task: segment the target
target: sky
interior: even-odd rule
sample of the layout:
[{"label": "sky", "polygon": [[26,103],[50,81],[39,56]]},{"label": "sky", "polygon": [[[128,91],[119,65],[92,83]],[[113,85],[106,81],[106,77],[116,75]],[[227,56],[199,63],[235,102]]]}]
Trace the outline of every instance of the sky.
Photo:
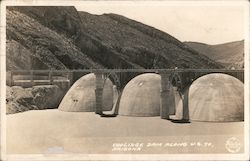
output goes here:
[{"label": "sky", "polygon": [[176,38],[181,41],[192,41],[205,43],[210,44],[217,44],[240,40],[244,40],[244,8],[241,2],[241,5],[236,4],[214,3],[187,3],[183,4],[168,3],[160,1],[156,2],[145,2],[141,1],[133,2],[110,2],[96,1],[94,2],[90,2],[75,6],[78,11],[83,11],[88,12],[92,14],[100,15],[106,13],[113,13],[118,14],[154,27],[168,33]]}]

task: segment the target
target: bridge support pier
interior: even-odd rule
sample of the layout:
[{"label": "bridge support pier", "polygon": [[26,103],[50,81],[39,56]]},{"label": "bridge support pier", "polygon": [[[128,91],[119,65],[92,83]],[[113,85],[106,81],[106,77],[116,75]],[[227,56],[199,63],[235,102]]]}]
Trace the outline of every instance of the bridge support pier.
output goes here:
[{"label": "bridge support pier", "polygon": [[182,116],[182,120],[187,120],[185,121],[189,120],[189,86],[187,90],[184,94],[183,97],[183,109]]},{"label": "bridge support pier", "polygon": [[48,74],[49,80],[50,83],[48,84],[53,85],[53,75],[52,71],[53,70],[49,71],[49,76]]},{"label": "bridge support pier", "polygon": [[69,81],[68,84],[68,88],[69,90],[71,86],[73,81],[73,72],[71,70],[69,73],[68,71],[67,77]]},{"label": "bridge support pier", "polygon": [[95,91],[96,97],[96,106],[95,113],[101,115],[103,114],[102,105],[103,107],[103,88],[104,84],[103,75],[102,73],[95,73],[96,79],[96,87]]},{"label": "bridge support pier", "polygon": [[170,108],[174,106],[175,105],[169,102],[173,102],[169,99],[171,99],[171,95],[170,91],[171,92],[170,88],[171,84],[169,78],[170,74],[163,73],[159,74],[161,75],[161,96],[160,111],[160,115],[162,119],[170,119]]},{"label": "bridge support pier", "polygon": [[10,73],[10,86],[12,87],[14,84],[13,76],[13,72],[11,70]]}]

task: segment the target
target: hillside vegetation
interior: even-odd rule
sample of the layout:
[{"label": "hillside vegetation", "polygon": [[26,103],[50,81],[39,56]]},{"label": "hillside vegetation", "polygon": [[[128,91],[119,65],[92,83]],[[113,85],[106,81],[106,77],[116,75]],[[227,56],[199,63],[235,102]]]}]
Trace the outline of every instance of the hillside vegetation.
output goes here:
[{"label": "hillside vegetation", "polygon": [[243,41],[238,41],[227,43],[215,45],[211,45],[195,42],[185,42],[185,44],[196,50],[202,54],[205,55],[211,59],[223,65],[228,68],[242,69],[244,66],[244,41],[242,40]]},{"label": "hillside vegetation", "polygon": [[84,12],[79,12],[73,7],[42,7],[38,6],[34,7],[17,6],[15,7],[7,7],[7,70],[18,69],[77,69],[100,68],[145,68],[149,69],[154,68],[224,68],[219,64],[189,47],[168,34],[159,30],[119,15],[114,14],[94,15]]}]

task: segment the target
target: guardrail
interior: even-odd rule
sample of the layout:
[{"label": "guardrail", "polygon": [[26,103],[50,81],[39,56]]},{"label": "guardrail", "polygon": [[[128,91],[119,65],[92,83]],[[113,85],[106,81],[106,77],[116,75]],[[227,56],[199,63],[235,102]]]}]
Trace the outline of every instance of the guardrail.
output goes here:
[{"label": "guardrail", "polygon": [[[85,75],[82,73],[97,73],[108,74],[129,73],[164,73],[168,74],[175,73],[182,75],[188,73],[192,73],[197,76],[198,75],[202,75],[210,73],[224,73],[232,75],[237,78],[243,82],[244,82],[244,70],[238,70],[240,69],[235,70],[225,69],[82,69],[78,70],[15,70],[7,71],[8,74],[9,72],[9,85],[12,86],[17,84],[21,82],[29,82],[31,86],[33,86],[39,84],[52,84],[50,85],[60,82],[64,82],[68,83],[68,89],[74,82],[73,74],[75,73],[79,73],[83,75]],[[25,76],[29,76],[29,78],[27,79],[15,79],[13,78],[18,75]],[[40,79],[36,78],[39,76],[47,76],[47,78],[45,79]],[[63,78],[64,79],[57,78],[59,79],[54,79],[58,77],[56,76],[62,76]]]},{"label": "guardrail", "polygon": [[72,70],[14,70],[8,71],[6,72],[19,73],[26,73],[30,72],[41,73],[45,73],[52,72],[61,73],[78,72],[90,72],[97,73],[95,72],[108,73],[113,73],[130,72],[154,72],[158,73],[163,72],[244,72],[244,70],[242,69],[234,69],[236,70],[228,69],[74,69]]},{"label": "guardrail", "polygon": [[[48,70],[14,70],[12,71],[7,71],[7,76],[10,78],[7,78],[8,83],[9,82],[8,86],[13,86],[21,84],[30,84],[30,86],[39,85],[48,85],[46,84],[53,85],[59,83],[67,83],[68,88],[71,86],[72,82],[72,72],[70,71],[66,71]],[[15,78],[15,76],[18,77],[18,76],[22,78]]]}]

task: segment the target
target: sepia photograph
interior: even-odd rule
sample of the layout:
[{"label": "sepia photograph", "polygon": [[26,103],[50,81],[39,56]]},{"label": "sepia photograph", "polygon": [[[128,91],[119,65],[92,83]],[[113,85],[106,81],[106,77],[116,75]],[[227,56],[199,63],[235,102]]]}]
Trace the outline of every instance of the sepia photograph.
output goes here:
[{"label": "sepia photograph", "polygon": [[5,0],[1,2],[1,156],[0,160],[6,161],[19,160],[192,160],[249,160],[249,19],[249,1],[240,0],[224,1],[175,1],[171,0],[155,1],[59,1],[19,0],[15,1]]}]

